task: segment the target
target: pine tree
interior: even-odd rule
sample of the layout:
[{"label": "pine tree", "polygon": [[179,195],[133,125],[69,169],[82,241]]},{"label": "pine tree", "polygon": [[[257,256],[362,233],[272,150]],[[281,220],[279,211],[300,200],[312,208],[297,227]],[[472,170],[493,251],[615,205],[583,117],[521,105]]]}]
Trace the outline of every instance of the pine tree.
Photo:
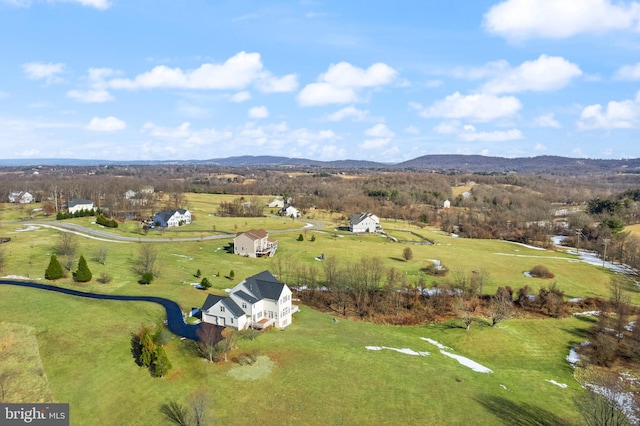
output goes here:
[{"label": "pine tree", "polygon": [[167,374],[172,367],[172,365],[164,348],[161,344],[155,347],[154,359],[150,368],[151,375],[154,377],[162,377]]},{"label": "pine tree", "polygon": [[208,278],[204,277],[201,282],[200,285],[205,289],[209,289],[212,285]]},{"label": "pine tree", "polygon": [[58,260],[56,255],[51,255],[50,262],[45,272],[45,278],[49,280],[55,280],[64,277],[64,272]]},{"label": "pine tree", "polygon": [[89,268],[86,260],[83,255],[81,255],[78,264],[78,268],[76,272],[75,277],[76,281],[81,282],[89,282],[92,278],[92,274]]},{"label": "pine tree", "polygon": [[141,349],[139,361],[141,366],[147,367],[151,366],[155,359],[156,353],[156,346],[151,335],[151,331],[147,327],[143,327],[141,331],[140,339],[140,343]]}]

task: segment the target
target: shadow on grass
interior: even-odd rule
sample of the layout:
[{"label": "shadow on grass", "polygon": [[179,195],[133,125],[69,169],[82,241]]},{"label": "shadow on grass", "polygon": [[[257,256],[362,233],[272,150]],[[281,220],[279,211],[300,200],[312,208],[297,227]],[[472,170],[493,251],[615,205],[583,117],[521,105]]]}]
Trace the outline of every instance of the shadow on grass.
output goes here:
[{"label": "shadow on grass", "polygon": [[394,257],[389,257],[390,260],[406,263],[406,260],[402,258]]},{"label": "shadow on grass", "polygon": [[499,418],[506,424],[517,426],[570,426],[574,424],[565,420],[545,409],[524,402],[517,403],[498,396],[488,395],[474,398],[487,410]]}]

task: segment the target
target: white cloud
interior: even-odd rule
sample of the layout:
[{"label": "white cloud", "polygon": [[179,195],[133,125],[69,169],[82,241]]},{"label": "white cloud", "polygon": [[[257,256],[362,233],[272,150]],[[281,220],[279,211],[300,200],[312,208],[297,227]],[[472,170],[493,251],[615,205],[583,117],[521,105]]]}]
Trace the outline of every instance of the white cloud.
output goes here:
[{"label": "white cloud", "polygon": [[[75,3],[79,4],[83,6],[87,6],[96,8],[100,10],[105,10],[112,6],[111,2],[108,0],[47,0],[48,3],[65,2],[71,3]],[[23,7],[28,7],[34,2],[31,0],[1,0],[2,2],[7,3],[14,6]]]},{"label": "white cloud", "polygon": [[46,80],[47,84],[56,83],[61,81],[59,74],[63,73],[65,69],[65,65],[61,63],[48,63],[33,62],[29,63],[23,64],[23,70],[27,78],[35,80],[42,79]]},{"label": "white cloud", "polygon": [[101,103],[114,100],[114,98],[108,91],[104,90],[90,90],[92,89],[84,91],[80,90],[72,90],[67,92],[67,97],[71,98],[77,101],[85,103]]},{"label": "white cloud", "polygon": [[265,71],[256,82],[256,86],[262,93],[284,93],[296,91],[298,87],[297,74],[289,74],[279,78],[278,77],[274,77],[269,73]]},{"label": "white cloud", "polygon": [[441,100],[437,101],[427,108],[419,104],[412,104],[412,107],[418,109],[422,117],[431,118],[468,119],[482,121],[486,121],[513,116],[521,109],[522,105],[518,99],[512,96],[499,97],[491,94],[476,94],[464,96],[457,92]]},{"label": "white cloud", "polygon": [[251,99],[251,94],[247,91],[241,91],[234,94],[229,98],[231,102],[237,103],[241,103]]},{"label": "white cloud", "polygon": [[536,117],[533,120],[533,125],[537,127],[541,127],[560,128],[562,127],[558,121],[554,118],[554,114],[550,113],[552,114],[547,114]]},{"label": "white cloud", "polygon": [[266,118],[269,116],[269,112],[266,106],[259,106],[257,107],[253,107],[248,110],[248,116],[251,118],[257,119]]},{"label": "white cloud", "polygon": [[141,130],[143,134],[147,134],[159,139],[172,141],[181,140],[186,147],[191,147],[203,145],[207,145],[218,142],[229,140],[233,137],[233,132],[226,130],[221,131],[211,128],[205,128],[198,130],[192,130],[190,122],[185,122],[175,128],[165,127],[155,125],[152,121],[144,124]]},{"label": "white cloud", "polygon": [[483,92],[495,94],[510,93],[515,93],[527,91],[549,91],[561,89],[570,83],[573,78],[580,76],[582,72],[578,66],[561,57],[542,55],[538,59],[531,61],[527,61],[515,68],[505,68],[495,77],[483,86]]},{"label": "white cloud", "polygon": [[627,80],[636,81],[640,80],[640,62],[633,65],[627,65],[620,67],[613,77],[619,80]]},{"label": "white cloud", "polygon": [[359,110],[353,106],[349,106],[341,109],[335,112],[328,115],[327,118],[328,121],[335,121],[333,122],[341,121],[345,119],[350,118],[354,121],[362,121],[366,120],[369,116],[370,112],[367,110]]},{"label": "white cloud", "polygon": [[384,138],[378,138],[374,139],[369,139],[364,141],[363,143],[359,144],[359,147],[363,149],[379,149],[389,144],[391,140],[392,139]]},{"label": "white cloud", "polygon": [[[184,71],[179,68],[170,68],[163,65],[155,67],[150,71],[138,75],[133,79],[126,79],[122,78],[114,79],[109,82],[110,87],[120,89],[182,88],[187,89],[234,89],[238,90],[243,89],[264,75],[260,54],[241,52],[221,64],[204,63],[197,69]],[[282,88],[282,80],[274,79],[270,88]],[[283,81],[288,82],[289,78],[285,76]]]},{"label": "white cloud", "polygon": [[416,126],[411,125],[404,129],[405,132],[411,134],[417,135],[420,134],[420,129]]},{"label": "white cloud", "polygon": [[638,30],[638,24],[640,16],[640,4],[636,2],[623,2],[607,0],[507,0],[493,6],[484,16],[483,27],[489,32],[515,41],[536,38],[548,38],[559,39],[566,38],[583,33],[599,33],[618,30]]},{"label": "white cloud", "polygon": [[458,134],[458,138],[467,142],[474,142],[478,141],[483,142],[500,142],[523,139],[524,137],[521,131],[517,129],[513,129],[505,131],[477,132],[473,126],[467,127],[465,126],[464,132]]},{"label": "white cloud", "polygon": [[396,135],[384,124],[377,124],[372,127],[366,130],[365,131],[365,135],[374,137],[387,138],[391,138]]},{"label": "white cloud", "polygon": [[334,103],[348,103],[358,101],[358,95],[361,89],[378,87],[390,84],[397,77],[397,73],[394,69],[383,63],[375,63],[365,70],[345,62],[329,65],[327,72],[320,75],[316,82],[305,86],[298,95],[298,101],[303,106],[324,105]]},{"label": "white cloud", "polygon": [[596,104],[585,107],[582,112],[577,126],[581,129],[611,129],[634,128],[640,128],[640,92],[638,92],[635,99],[619,101],[610,101],[604,109],[601,104]]},{"label": "white cloud", "polygon": [[125,122],[113,116],[111,116],[104,118],[94,117],[86,127],[88,130],[102,132],[110,132],[123,130],[127,127]]}]

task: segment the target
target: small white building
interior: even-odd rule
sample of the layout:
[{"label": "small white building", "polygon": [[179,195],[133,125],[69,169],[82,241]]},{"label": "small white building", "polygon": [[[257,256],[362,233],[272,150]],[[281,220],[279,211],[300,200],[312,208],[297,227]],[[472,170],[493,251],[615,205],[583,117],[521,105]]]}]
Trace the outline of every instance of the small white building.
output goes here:
[{"label": "small white building", "polygon": [[34,198],[33,195],[28,192],[24,191],[18,191],[16,192],[11,192],[8,197],[9,202],[11,203],[26,204],[34,202]]},{"label": "small white building", "polygon": [[301,216],[301,215],[300,211],[296,208],[292,206],[286,206],[288,207],[282,209],[281,212],[282,216],[292,217],[296,218]]},{"label": "small white building", "polygon": [[231,327],[241,330],[249,327],[261,329],[271,326],[282,329],[290,325],[292,319],[291,315],[298,310],[297,306],[291,306],[292,293],[288,286],[278,280],[268,271],[264,271],[246,279],[231,289],[228,297],[213,295],[209,295],[202,306],[202,321],[220,326]]},{"label": "small white building", "polygon": [[89,211],[94,209],[94,205],[92,201],[87,199],[73,199],[67,203],[68,212],[73,214],[74,213],[82,210]]},{"label": "small white building", "polygon": [[284,199],[281,197],[275,197],[268,205],[269,208],[280,208],[280,209],[284,207],[285,203]]},{"label": "small white building", "polygon": [[443,204],[443,208],[445,209],[449,209],[451,206],[451,202],[447,199],[448,200],[444,200]]},{"label": "small white building", "polygon": [[382,229],[380,225],[380,220],[376,215],[369,213],[357,213],[350,216],[349,228],[351,232],[358,233],[373,233],[380,232]]},{"label": "small white building", "polygon": [[172,210],[164,211],[157,213],[154,217],[153,221],[156,226],[167,227],[175,227],[190,224],[192,216],[190,210],[180,209],[174,209]]}]

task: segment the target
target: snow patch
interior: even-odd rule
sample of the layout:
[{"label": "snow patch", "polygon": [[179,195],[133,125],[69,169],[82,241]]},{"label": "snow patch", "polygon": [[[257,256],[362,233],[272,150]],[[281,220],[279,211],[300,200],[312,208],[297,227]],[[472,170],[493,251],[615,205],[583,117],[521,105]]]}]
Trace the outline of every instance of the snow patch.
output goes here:
[{"label": "snow patch", "polygon": [[632,392],[616,392],[606,387],[589,384],[585,385],[597,393],[615,404],[617,408],[623,412],[634,425],[640,422],[640,418],[636,416],[635,408],[634,395]]},{"label": "snow patch", "polygon": [[428,352],[417,352],[409,348],[401,348],[401,349],[383,346],[366,346],[366,350],[380,351],[384,349],[390,350],[409,355],[416,356],[427,356],[431,354]]},{"label": "snow patch", "polygon": [[600,311],[586,311],[584,312],[579,312],[573,313],[573,316],[598,316],[600,315]]},{"label": "snow patch", "polygon": [[40,280],[43,278],[32,278],[23,276],[15,275],[8,275],[1,278],[6,279],[11,279],[28,280]]},{"label": "snow patch", "polygon": [[555,385],[562,388],[566,388],[569,386],[566,384],[557,382],[554,380],[545,380],[545,381]]},{"label": "snow patch", "polygon": [[13,231],[18,232],[25,232],[29,231],[38,230],[41,228],[39,227],[34,225],[30,225],[25,228],[18,228]]},{"label": "snow patch", "polygon": [[193,260],[193,257],[187,256],[188,255],[174,254],[170,254],[173,256],[180,257],[184,258],[188,260]]},{"label": "snow patch", "polygon": [[447,352],[443,350],[440,350],[440,353],[448,357],[455,359],[458,363],[471,369],[474,371],[482,373],[493,373],[492,369],[487,368],[476,362],[465,357]]},{"label": "snow patch", "polygon": [[504,389],[505,390],[507,390],[507,387],[505,385],[501,384],[500,383],[500,387]]},{"label": "snow patch", "polygon": [[428,342],[442,350],[452,350],[451,348],[444,345],[430,338],[421,337],[420,339]]},{"label": "snow patch", "polygon": [[581,359],[579,355],[575,349],[573,348],[572,348],[566,358],[567,361],[571,364],[575,366]]}]

